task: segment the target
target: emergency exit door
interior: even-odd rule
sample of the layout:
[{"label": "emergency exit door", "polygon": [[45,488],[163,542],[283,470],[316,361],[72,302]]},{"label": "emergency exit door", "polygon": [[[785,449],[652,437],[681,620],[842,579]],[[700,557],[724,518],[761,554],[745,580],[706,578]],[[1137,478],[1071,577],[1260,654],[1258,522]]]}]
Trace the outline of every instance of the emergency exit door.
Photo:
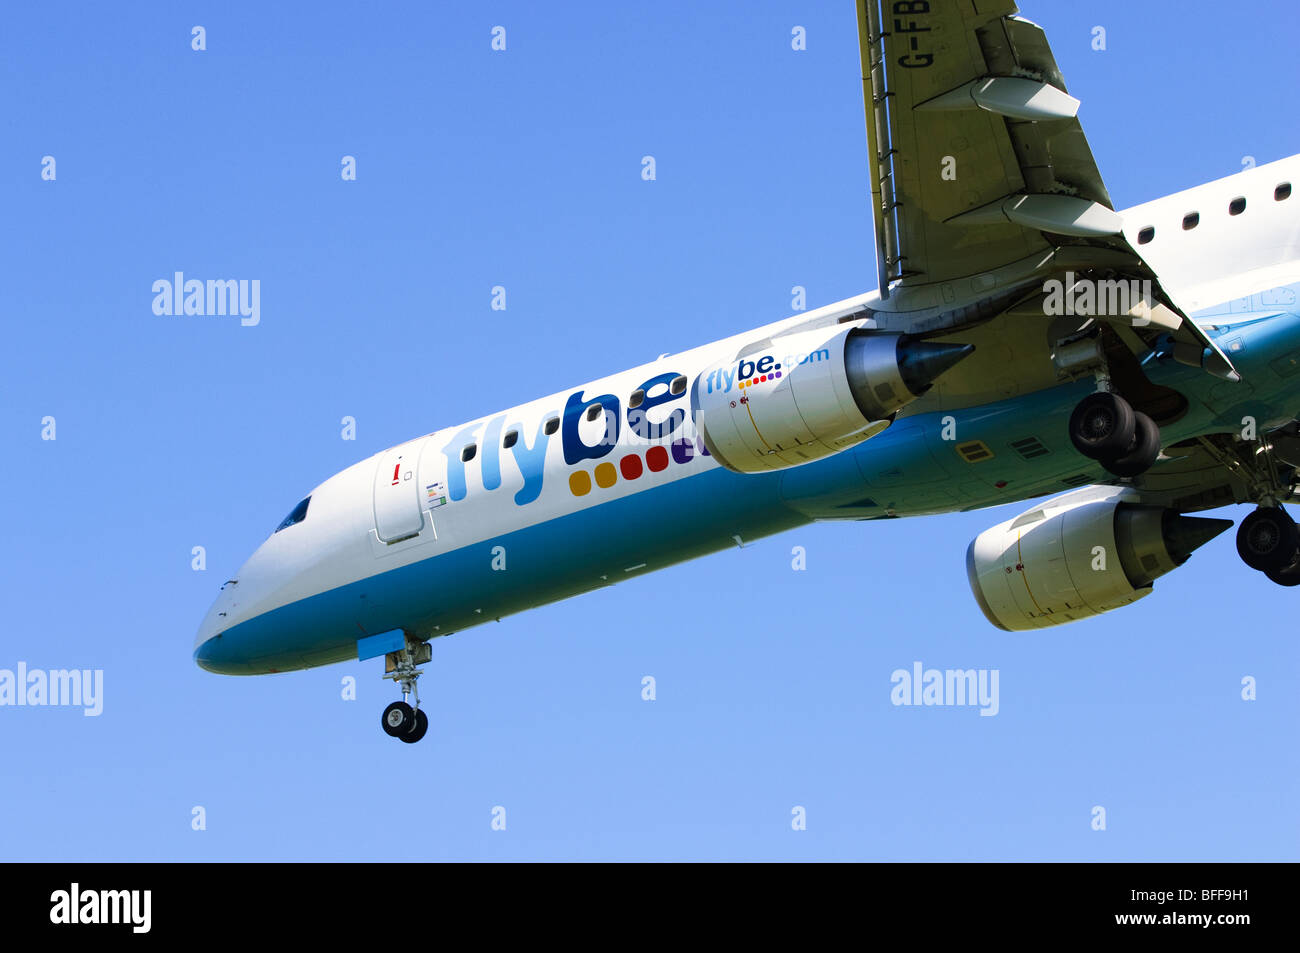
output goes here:
[{"label": "emergency exit door", "polygon": [[374,494],[374,507],[376,531],[379,540],[390,543],[418,535],[424,525],[418,492],[417,469],[422,439],[390,449],[379,456],[375,477]]}]

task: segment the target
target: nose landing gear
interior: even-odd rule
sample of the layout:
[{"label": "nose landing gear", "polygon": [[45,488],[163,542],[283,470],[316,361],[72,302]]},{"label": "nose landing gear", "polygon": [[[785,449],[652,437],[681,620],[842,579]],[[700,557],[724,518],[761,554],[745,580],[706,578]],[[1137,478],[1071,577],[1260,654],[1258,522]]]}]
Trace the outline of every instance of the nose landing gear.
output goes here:
[{"label": "nose landing gear", "polygon": [[[400,685],[403,696],[403,701],[394,702],[386,707],[381,718],[381,726],[386,734],[409,744],[417,742],[424,737],[428,729],[428,716],[419,708],[418,679],[422,673],[417,666],[429,661],[431,657],[431,645],[427,642],[413,642],[408,639],[404,648],[386,655],[384,678],[393,680]],[[414,706],[408,703],[407,699],[414,697]]]},{"label": "nose landing gear", "polygon": [[388,734],[408,743],[413,743],[421,739],[427,731],[428,721],[425,712],[402,701],[391,703],[385,710],[382,717],[382,728]]}]

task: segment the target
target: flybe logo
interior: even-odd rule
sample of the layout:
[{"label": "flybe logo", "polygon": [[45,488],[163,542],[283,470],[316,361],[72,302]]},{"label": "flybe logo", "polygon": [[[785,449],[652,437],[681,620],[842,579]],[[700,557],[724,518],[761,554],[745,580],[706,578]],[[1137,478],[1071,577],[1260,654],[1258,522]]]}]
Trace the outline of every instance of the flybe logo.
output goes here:
[{"label": "flybe logo", "polygon": [[[564,463],[571,467],[601,459],[614,451],[624,427],[644,441],[672,443],[672,460],[683,463],[707,452],[702,445],[690,451],[675,444],[695,441],[672,441],[672,436],[683,427],[687,414],[684,406],[671,406],[685,400],[690,389],[681,385],[685,379],[677,372],[666,372],[644,382],[633,392],[639,396],[635,407],[625,407],[619,397],[610,393],[587,397],[582,389],[569,395],[563,409],[545,412],[530,435],[521,423],[510,422],[506,414],[462,428],[442,450],[447,462],[446,498],[457,502],[467,496],[470,465],[477,467],[484,490],[493,491],[502,487],[502,456],[510,453],[525,482],[513,496],[516,505],[526,505],[538,499],[543,488],[547,450],[553,436],[561,441]],[[667,457],[646,452],[646,463],[651,471],[662,469],[659,462],[667,463]],[[628,461],[619,461],[623,475],[643,472]],[[597,485],[605,486],[601,476],[606,473],[603,462],[596,469]],[[650,411],[663,408],[652,422]],[[603,418],[603,428],[596,423]]]},{"label": "flybe logo", "polygon": [[779,362],[774,355],[765,355],[756,359],[740,359],[733,368],[719,368],[707,375],[704,381],[707,393],[719,392],[724,393],[731,391],[734,387],[741,389],[781,378],[785,369],[807,363],[813,363],[829,360],[830,354],[829,349],[823,348],[812,353],[788,355]]}]

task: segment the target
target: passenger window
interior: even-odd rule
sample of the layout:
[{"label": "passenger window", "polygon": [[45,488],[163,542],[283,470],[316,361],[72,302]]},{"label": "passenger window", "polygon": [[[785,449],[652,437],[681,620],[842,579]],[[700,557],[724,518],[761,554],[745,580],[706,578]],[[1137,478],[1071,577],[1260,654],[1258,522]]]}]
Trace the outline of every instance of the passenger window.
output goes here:
[{"label": "passenger window", "polygon": [[504,449],[508,449],[514,446],[518,442],[519,432],[515,429],[511,429],[505,433],[502,445]]},{"label": "passenger window", "polygon": [[1274,193],[1274,197],[1276,201],[1282,201],[1290,197],[1291,191],[1291,185],[1288,181],[1287,183],[1282,183],[1277,186]]},{"label": "passenger window", "polygon": [[1229,207],[1229,214],[1233,216],[1241,214],[1246,209],[1246,201],[1245,197],[1237,197],[1230,202]]},{"label": "passenger window", "polygon": [[588,410],[586,414],[587,421],[595,421],[601,414],[603,410],[603,405],[599,403],[594,403]]},{"label": "passenger window", "polygon": [[552,417],[545,422],[544,429],[544,433],[547,435],[553,435],[557,432],[559,425],[559,417]]},{"label": "passenger window", "polygon": [[1184,216],[1182,224],[1182,228],[1185,230],[1190,230],[1196,227],[1199,222],[1199,212],[1191,212]]},{"label": "passenger window", "polygon": [[683,375],[679,375],[671,382],[670,389],[670,393],[675,396],[678,396],[685,392],[687,384],[687,378]]},{"label": "passenger window", "polygon": [[629,409],[634,409],[640,406],[645,397],[645,391],[642,389],[638,389],[631,394],[628,404]]},{"label": "passenger window", "polygon": [[1138,234],[1138,244],[1145,244],[1150,242],[1153,240],[1155,233],[1155,228],[1151,225],[1140,230]]},{"label": "passenger window", "polygon": [[461,458],[462,462],[469,462],[476,456],[476,444],[471,443],[462,449]]},{"label": "passenger window", "polygon": [[274,532],[278,532],[288,527],[303,521],[307,513],[310,501],[310,496],[296,505],[287,517],[279,524]]}]

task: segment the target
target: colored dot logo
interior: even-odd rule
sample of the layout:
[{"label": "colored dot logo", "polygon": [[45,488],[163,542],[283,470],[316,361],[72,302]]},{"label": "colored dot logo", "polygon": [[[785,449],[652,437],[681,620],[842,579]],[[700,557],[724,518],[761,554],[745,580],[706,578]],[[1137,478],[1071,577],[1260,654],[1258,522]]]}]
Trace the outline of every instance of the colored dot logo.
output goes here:
[{"label": "colored dot logo", "polygon": [[602,489],[612,488],[620,477],[625,481],[633,481],[642,477],[647,469],[654,474],[666,470],[671,462],[680,465],[688,464],[697,457],[710,456],[701,437],[695,440],[685,439],[674,440],[670,447],[654,446],[647,449],[643,457],[637,453],[628,453],[620,458],[617,466],[608,460],[597,464],[593,471],[577,470],[569,474],[570,492],[578,498],[591,493],[593,485]]},{"label": "colored dot logo", "polygon": [[[748,380],[741,381],[740,386],[742,388],[753,386],[764,382],[778,380],[782,375],[781,370],[774,370],[772,373],[760,375]],[[778,369],[781,366],[777,365]]]}]

